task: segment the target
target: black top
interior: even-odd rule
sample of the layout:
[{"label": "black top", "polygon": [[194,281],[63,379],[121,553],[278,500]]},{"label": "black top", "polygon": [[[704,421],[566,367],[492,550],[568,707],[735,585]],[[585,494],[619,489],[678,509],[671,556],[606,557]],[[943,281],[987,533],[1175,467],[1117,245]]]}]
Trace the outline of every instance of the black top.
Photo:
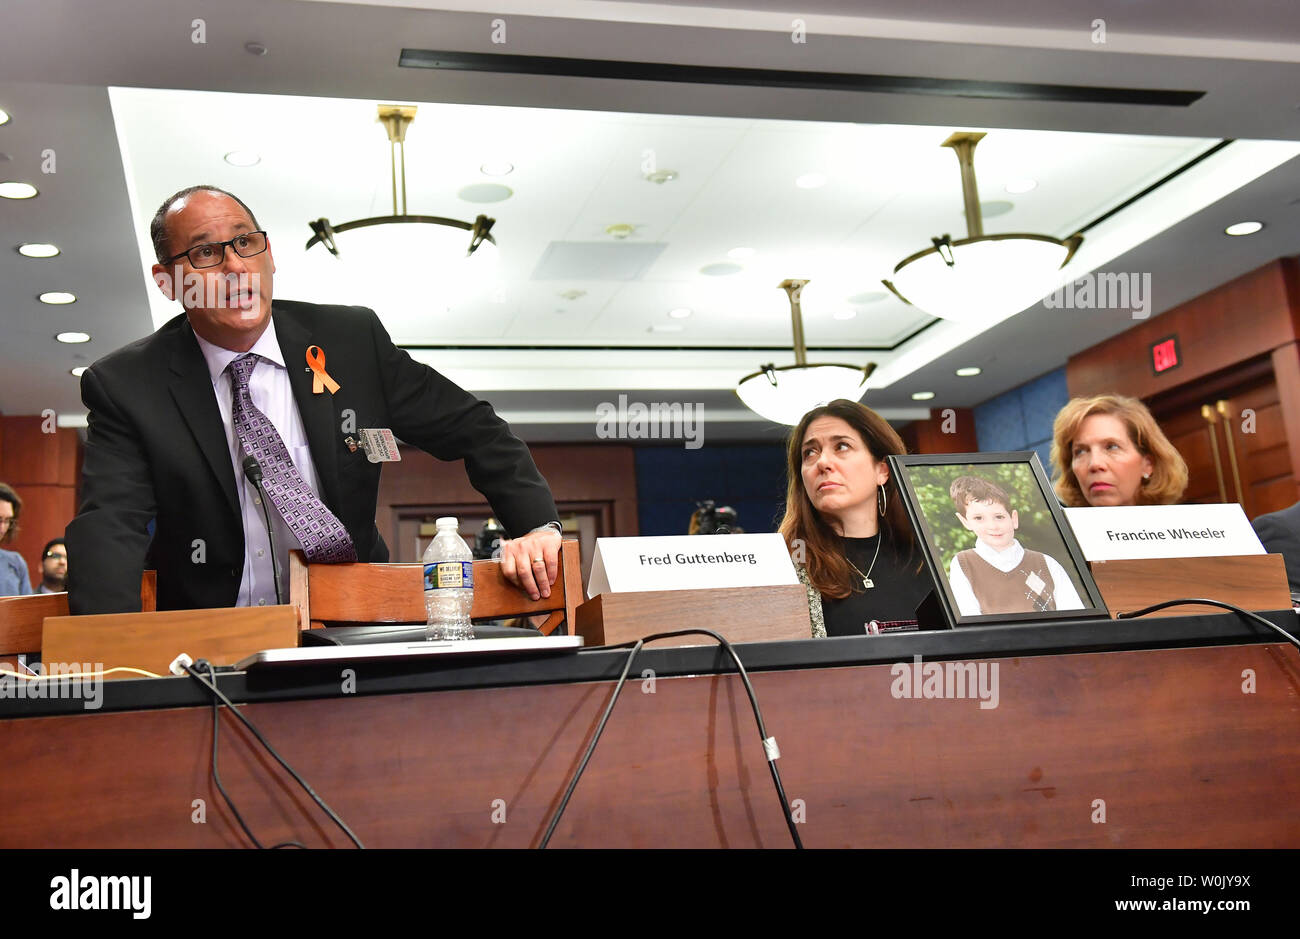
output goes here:
[{"label": "black top", "polygon": [[833,599],[823,595],[822,602],[827,636],[863,635],[866,631],[866,624],[873,619],[882,622],[916,619],[916,608],[932,589],[931,579],[919,554],[914,554],[910,563],[901,558],[887,538],[873,566],[871,562],[877,546],[878,535],[867,538],[843,538],[841,542],[847,559],[865,575],[869,569],[874,588],[863,589],[862,578],[850,570],[852,593],[843,599]]}]

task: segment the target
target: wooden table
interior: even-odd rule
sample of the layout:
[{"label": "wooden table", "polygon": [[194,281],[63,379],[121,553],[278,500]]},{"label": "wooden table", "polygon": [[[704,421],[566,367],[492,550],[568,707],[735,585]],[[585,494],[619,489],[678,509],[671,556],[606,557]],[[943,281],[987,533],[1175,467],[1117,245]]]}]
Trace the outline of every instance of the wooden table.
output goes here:
[{"label": "wooden table", "polygon": [[[1297,847],[1300,838],[1300,656],[1259,627],[1225,614],[1157,620],[979,627],[958,631],[739,645],[781,757],[778,765],[808,847]],[[278,669],[226,675],[220,685],[369,847],[526,847],[536,845],[608,700],[627,651],[587,650],[577,655],[456,665],[356,665],[355,692],[343,693],[340,669]],[[0,700],[2,847],[236,847],[248,844],[210,779],[211,709],[191,678],[111,681],[98,711],[67,700]],[[655,649],[644,649],[551,845],[605,847],[788,847],[790,842],[742,683],[715,648]],[[349,842],[223,708],[220,765],[223,781],[253,830],[267,843],[295,839],[315,847]],[[965,662],[991,686],[996,665],[997,707],[981,706],[977,686],[962,698],[899,697],[917,654],[928,662]],[[1268,616],[1285,625],[1290,612]]]}]

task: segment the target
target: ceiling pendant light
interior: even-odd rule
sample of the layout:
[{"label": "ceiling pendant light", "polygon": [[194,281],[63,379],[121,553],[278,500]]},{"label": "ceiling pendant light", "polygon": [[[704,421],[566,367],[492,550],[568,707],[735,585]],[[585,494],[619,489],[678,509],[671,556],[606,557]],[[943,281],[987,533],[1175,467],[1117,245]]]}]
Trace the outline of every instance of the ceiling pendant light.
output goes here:
[{"label": "ceiling pendant light", "polygon": [[[407,129],[414,119],[417,109],[413,106],[381,106],[378,110],[378,119],[385,127],[390,144],[390,153],[393,214],[336,224],[323,217],[309,223],[314,233],[306,245],[306,250],[319,243],[334,256],[341,257],[337,236],[350,232],[400,224],[426,226],[431,228],[403,229],[399,240],[392,238],[392,229],[384,229],[359,236],[353,235],[344,241],[350,256],[358,256],[364,263],[391,264],[394,244],[399,244],[418,270],[427,271],[430,263],[445,257],[456,257],[466,244],[464,233],[469,232],[467,251],[461,257],[473,256],[485,243],[495,250],[496,244],[490,231],[496,220],[481,214],[472,223],[444,217],[407,214],[405,154],[404,144]],[[399,174],[401,199],[399,212]]]},{"label": "ceiling pendant light", "polygon": [[793,426],[811,409],[839,398],[857,401],[865,394],[867,380],[876,367],[876,363],[869,363],[864,367],[840,364],[808,364],[807,359],[800,304],[801,289],[810,281],[797,279],[787,279],[778,286],[787,293],[791,309],[795,364],[782,366],[767,363],[757,371],[741,379],[736,390],[744,404],[767,420]]},{"label": "ceiling pendant light", "polygon": [[901,299],[937,317],[960,322],[992,324],[1026,309],[1060,285],[1060,269],[1069,261],[1084,239],[1079,233],[1065,240],[1042,234],[984,234],[973,160],[974,149],[985,133],[954,133],[941,146],[953,148],[960,166],[968,238],[953,241],[948,233],[931,239],[933,245],[904,259],[894,268],[893,279],[882,282]]}]

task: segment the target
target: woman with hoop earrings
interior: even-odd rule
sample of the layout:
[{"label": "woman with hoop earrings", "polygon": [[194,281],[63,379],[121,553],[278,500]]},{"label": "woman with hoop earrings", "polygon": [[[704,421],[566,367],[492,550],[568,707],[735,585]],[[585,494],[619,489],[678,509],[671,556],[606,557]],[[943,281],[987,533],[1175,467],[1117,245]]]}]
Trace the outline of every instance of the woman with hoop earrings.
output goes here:
[{"label": "woman with hoop earrings", "polygon": [[899,436],[882,417],[860,403],[838,399],[805,414],[791,434],[787,448],[787,498],[785,514],[779,528],[808,592],[813,637],[860,635],[916,622],[916,608],[932,588],[909,520],[885,457],[907,452]]}]

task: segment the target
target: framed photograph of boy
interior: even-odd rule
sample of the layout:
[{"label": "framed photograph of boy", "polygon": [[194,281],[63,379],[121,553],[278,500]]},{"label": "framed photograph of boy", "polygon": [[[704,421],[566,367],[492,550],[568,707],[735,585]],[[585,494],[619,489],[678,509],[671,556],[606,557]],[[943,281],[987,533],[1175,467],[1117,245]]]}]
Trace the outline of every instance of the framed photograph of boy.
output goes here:
[{"label": "framed photograph of boy", "polygon": [[936,586],[936,594],[950,626],[1108,617],[1106,607],[1035,452],[892,456],[888,458]]}]

